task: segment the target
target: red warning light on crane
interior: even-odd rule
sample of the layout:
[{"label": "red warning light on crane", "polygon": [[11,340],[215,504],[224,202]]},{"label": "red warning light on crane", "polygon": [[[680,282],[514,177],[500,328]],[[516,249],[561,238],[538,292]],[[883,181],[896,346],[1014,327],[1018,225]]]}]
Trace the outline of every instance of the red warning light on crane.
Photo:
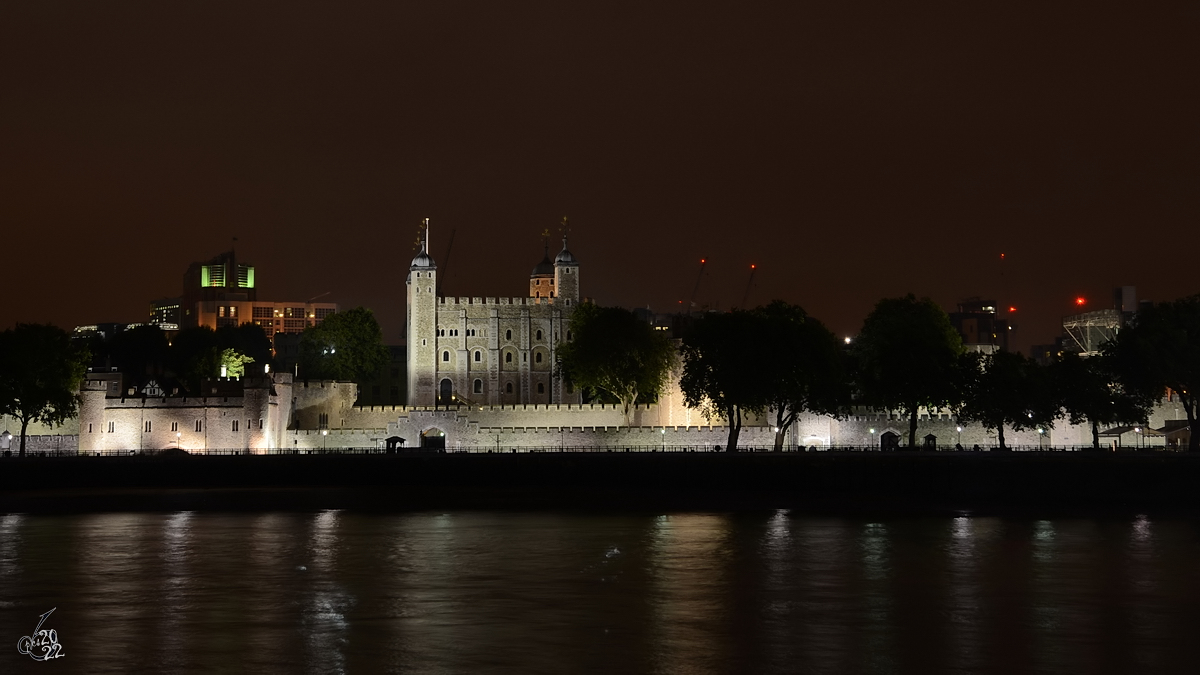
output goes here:
[{"label": "red warning light on crane", "polygon": [[1075,299],[1075,304],[1078,306],[1082,306],[1086,304],[1086,300],[1084,297],[1080,296]]}]

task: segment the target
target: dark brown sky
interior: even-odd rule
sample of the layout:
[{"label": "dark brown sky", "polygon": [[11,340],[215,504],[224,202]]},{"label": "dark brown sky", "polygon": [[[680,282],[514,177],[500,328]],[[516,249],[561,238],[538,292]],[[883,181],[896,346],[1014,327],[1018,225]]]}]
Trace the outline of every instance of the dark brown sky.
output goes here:
[{"label": "dark brown sky", "polygon": [[854,332],[877,299],[912,291],[951,308],[958,299],[982,294],[1019,307],[1018,346],[1049,340],[1078,293],[1105,307],[1115,285],[1136,284],[1142,297],[1160,300],[1200,292],[1195,253],[1200,242],[1199,5],[930,2],[619,3],[526,2],[326,3],[268,2],[46,2],[0,4],[0,322],[47,321],[62,325],[143,319],[149,299],[178,294],[185,265],[225,250],[236,235],[241,256],[256,265],[262,299],[304,299],[329,291],[332,301],[374,308],[391,342],[402,336],[404,279],[419,218],[434,220],[434,255],[442,263],[451,229],[457,232],[444,291],[451,295],[524,295],[529,271],[541,256],[539,233],[569,214],[585,292],[602,303],[672,310],[691,293],[701,256],[711,260],[697,299],[724,308],[742,301],[751,262],[760,266],[748,304],[781,298],[801,304],[840,334]]}]

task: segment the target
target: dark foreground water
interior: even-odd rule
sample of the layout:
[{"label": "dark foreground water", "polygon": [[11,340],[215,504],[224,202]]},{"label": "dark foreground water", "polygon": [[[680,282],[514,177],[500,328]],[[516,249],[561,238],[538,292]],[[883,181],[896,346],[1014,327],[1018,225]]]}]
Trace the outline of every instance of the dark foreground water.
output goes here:
[{"label": "dark foreground water", "polygon": [[[478,513],[369,515],[333,511],[311,514],[111,514],[60,516],[0,515],[0,646],[0,672],[185,673],[202,672],[303,673],[1145,673],[1200,673],[1200,521],[1140,518],[1031,520],[978,517],[867,520],[764,514],[580,515]],[[17,652],[18,639],[33,632],[40,614],[56,606],[43,628],[55,629],[65,657],[40,664]]]}]

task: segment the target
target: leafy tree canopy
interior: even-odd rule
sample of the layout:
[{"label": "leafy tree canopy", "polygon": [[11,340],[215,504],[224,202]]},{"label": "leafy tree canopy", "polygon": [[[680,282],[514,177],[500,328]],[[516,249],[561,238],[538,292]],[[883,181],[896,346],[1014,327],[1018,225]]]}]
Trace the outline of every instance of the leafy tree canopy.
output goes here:
[{"label": "leafy tree canopy", "polygon": [[629,311],[618,307],[602,307],[590,303],[579,305],[572,315],[569,326],[570,339],[559,344],[558,348],[560,377],[588,391],[590,395],[622,405],[626,425],[630,425],[630,410],[640,400],[651,402],[657,399],[677,361],[676,349],[669,339]]},{"label": "leafy tree canopy", "polygon": [[1149,417],[1151,401],[1127,391],[1113,373],[1111,359],[1103,357],[1080,358],[1077,354],[1068,352],[1050,366],[1050,376],[1055,398],[1059,401],[1068,420],[1073,424],[1090,423],[1094,449],[1099,449],[1099,427],[1125,423],[1141,423]]},{"label": "leafy tree canopy", "polygon": [[767,350],[772,366],[762,373],[768,407],[775,411],[775,449],[780,450],[787,431],[804,411],[835,415],[844,409],[849,399],[844,358],[836,337],[818,320],[808,315],[801,307],[776,300],[768,306],[754,310],[764,325]]},{"label": "leafy tree canopy", "polygon": [[363,307],[359,307],[327,316],[320,324],[307,328],[300,338],[300,375],[310,379],[330,379],[362,382],[390,362],[390,355],[382,340],[382,331],[371,310]]},{"label": "leafy tree canopy", "polygon": [[950,406],[958,402],[959,357],[963,352],[961,338],[950,322],[948,315],[933,301],[910,294],[904,297],[881,300],[865,320],[863,327],[853,346],[857,370],[857,383],[862,403],[901,411],[909,416],[909,447],[915,447],[918,408],[923,406],[928,408]]},{"label": "leafy tree canopy", "polygon": [[21,420],[19,455],[25,455],[27,426],[32,420],[53,425],[60,425],[77,414],[79,398],[78,391],[91,356],[86,350],[73,344],[65,331],[52,325],[30,324],[17,324],[15,328],[0,332],[0,410]]},{"label": "leafy tree canopy", "polygon": [[962,359],[962,401],[958,416],[961,420],[978,422],[986,428],[997,432],[1000,450],[1006,449],[1004,433],[1006,425],[1017,431],[1034,428],[1049,429],[1059,414],[1060,406],[1054,395],[1047,370],[1032,360],[1016,353],[1002,351],[991,354],[966,354]]},{"label": "leafy tree canopy", "polygon": [[1200,294],[1141,309],[1130,325],[1121,330],[1115,341],[1106,346],[1105,355],[1109,358],[1118,380],[1130,394],[1135,394],[1150,402],[1157,401],[1169,388],[1178,396],[1185,409],[1191,430],[1189,452],[1200,452],[1200,436],[1196,427],[1197,394],[1200,390]]},{"label": "leafy tree canopy", "polygon": [[763,378],[769,358],[765,353],[766,322],[761,313],[739,310],[727,313],[709,313],[696,321],[683,339],[683,374],[679,383],[687,406],[700,409],[707,418],[724,417],[729,425],[728,452],[736,451],[744,413],[761,414],[770,402]]}]

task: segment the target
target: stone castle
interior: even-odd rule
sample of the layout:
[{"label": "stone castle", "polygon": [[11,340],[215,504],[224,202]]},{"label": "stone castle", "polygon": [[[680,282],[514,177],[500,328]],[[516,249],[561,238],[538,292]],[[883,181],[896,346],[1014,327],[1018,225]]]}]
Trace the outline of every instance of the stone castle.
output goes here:
[{"label": "stone castle", "polygon": [[572,311],[580,303],[579,264],[567,248],[567,239],[552,264],[547,253],[531,274],[528,298],[467,297],[449,298],[437,296],[437,265],[428,253],[428,227],[418,253],[412,261],[406,283],[407,291],[406,326],[409,406],[428,406],[462,401],[468,404],[496,406],[525,404],[580,403],[580,394],[567,388],[553,375],[557,344],[570,338],[568,325]]},{"label": "stone castle", "polygon": [[[208,381],[201,396],[155,395],[123,389],[109,378],[85,381],[79,417],[58,430],[31,426],[30,450],[90,453],[133,452],[177,448],[191,452],[224,451],[267,453],[345,448],[421,447],[476,452],[540,449],[599,448],[645,450],[677,448],[714,449],[728,440],[723,420],[707,418],[685,406],[675,377],[655,405],[637,405],[628,426],[618,405],[581,403],[581,395],[553,376],[557,344],[570,340],[569,316],[581,301],[580,264],[566,244],[552,262],[547,252],[531,274],[528,298],[469,297],[443,298],[437,292],[437,265],[430,255],[427,229],[406,279],[408,405],[358,406],[358,386],[351,382],[294,380],[289,372]],[[893,412],[863,409],[841,419],[805,414],[784,439],[785,448],[885,447],[907,436],[907,419]],[[930,410],[920,413],[919,436],[940,449],[995,445],[995,433],[960,422],[947,410]],[[1102,439],[1103,444],[1169,446],[1169,428],[1186,418],[1178,403],[1167,400],[1155,410],[1148,429],[1117,429]],[[1091,442],[1090,428],[1061,422],[1053,429],[1005,433],[1013,447],[1088,446]],[[776,436],[769,417],[746,419],[739,441],[745,447],[768,448]]]}]

